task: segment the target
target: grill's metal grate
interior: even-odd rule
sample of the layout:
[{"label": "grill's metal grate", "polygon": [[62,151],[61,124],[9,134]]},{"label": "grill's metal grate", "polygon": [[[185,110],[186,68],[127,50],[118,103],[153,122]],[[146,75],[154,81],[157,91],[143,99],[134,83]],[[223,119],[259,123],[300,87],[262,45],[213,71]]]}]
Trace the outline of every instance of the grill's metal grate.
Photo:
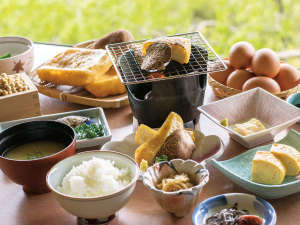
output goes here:
[{"label": "grill's metal grate", "polygon": [[[141,53],[142,45],[146,40],[135,41],[129,42],[125,42],[107,45],[106,48],[112,60],[114,66],[123,84],[141,83],[177,78],[191,76],[215,72],[221,71],[226,69],[226,65],[214,51],[212,48],[202,35],[201,33],[197,32],[190,32],[192,33],[179,34],[170,36],[170,37],[181,36],[179,37],[190,38],[192,46],[199,46],[200,48],[193,48],[188,64],[181,65],[181,64],[174,62],[168,66],[168,70],[163,73],[167,76],[163,78],[147,78],[148,72],[141,70],[140,66],[142,58],[138,57]],[[120,65],[119,61],[122,54],[122,64]],[[205,48],[204,52],[201,48]]]}]

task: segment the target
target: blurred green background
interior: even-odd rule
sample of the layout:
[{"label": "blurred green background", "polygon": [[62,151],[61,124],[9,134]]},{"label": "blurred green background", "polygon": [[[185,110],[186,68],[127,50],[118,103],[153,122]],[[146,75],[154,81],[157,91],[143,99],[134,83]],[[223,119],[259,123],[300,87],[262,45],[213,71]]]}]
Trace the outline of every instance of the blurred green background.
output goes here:
[{"label": "blurred green background", "polygon": [[[269,47],[278,52],[287,50],[300,48],[300,7],[299,0],[208,0],[125,0],[21,0],[17,1],[9,0],[1,0],[0,9],[2,19],[0,29],[0,36],[13,35],[20,35],[28,37],[35,41],[72,44],[91,39],[100,37],[109,32],[121,28],[130,30],[134,35],[136,39],[150,38],[155,36],[193,31],[201,31],[219,55],[227,56],[230,46],[237,41],[244,40],[251,42],[256,48]],[[299,60],[291,62],[300,66]]]}]

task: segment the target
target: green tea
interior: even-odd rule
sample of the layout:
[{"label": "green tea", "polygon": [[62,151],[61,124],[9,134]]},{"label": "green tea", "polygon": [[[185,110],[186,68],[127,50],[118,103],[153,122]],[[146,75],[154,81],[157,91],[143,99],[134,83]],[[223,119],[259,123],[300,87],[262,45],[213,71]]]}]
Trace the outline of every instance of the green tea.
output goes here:
[{"label": "green tea", "polygon": [[41,140],[43,141],[36,141],[17,146],[17,147],[10,150],[5,154],[5,157],[10,159],[21,160],[29,160],[36,159],[48,156],[56,153],[61,150],[65,147],[64,144],[52,141],[47,141]]}]

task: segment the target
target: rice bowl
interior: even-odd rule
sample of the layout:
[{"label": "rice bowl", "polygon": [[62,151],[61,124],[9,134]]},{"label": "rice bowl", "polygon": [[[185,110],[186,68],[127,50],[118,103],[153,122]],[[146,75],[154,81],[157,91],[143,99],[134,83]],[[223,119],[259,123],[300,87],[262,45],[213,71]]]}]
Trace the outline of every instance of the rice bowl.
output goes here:
[{"label": "rice bowl", "polygon": [[[97,150],[95,151],[88,151],[80,153],[61,161],[51,168],[47,175],[46,181],[48,186],[61,206],[70,213],[76,216],[81,220],[90,219],[95,219],[103,221],[109,221],[112,216],[127,203],[136,186],[136,182],[139,176],[139,169],[136,162],[130,157],[120,153],[112,151]],[[78,166],[84,162],[93,159],[94,157],[106,160],[114,161],[115,165],[120,169],[125,168],[130,172],[130,182],[119,190],[112,193],[99,196],[100,195],[89,197],[78,197],[63,193],[59,190],[64,178],[71,171],[74,166]]]},{"label": "rice bowl", "polygon": [[63,179],[61,184],[58,188],[58,190],[65,194],[71,195],[77,197],[89,197],[102,196],[115,193],[130,183],[132,177],[128,168],[120,168],[116,165],[115,161],[109,160],[94,157],[88,161],[84,161],[79,165],[73,167],[66,175]]}]

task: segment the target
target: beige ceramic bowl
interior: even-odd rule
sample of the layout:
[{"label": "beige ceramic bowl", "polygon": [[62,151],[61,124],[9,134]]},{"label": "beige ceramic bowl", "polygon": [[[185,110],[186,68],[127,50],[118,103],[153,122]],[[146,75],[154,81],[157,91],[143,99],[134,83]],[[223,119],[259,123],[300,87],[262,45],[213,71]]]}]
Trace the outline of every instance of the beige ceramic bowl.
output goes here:
[{"label": "beige ceramic bowl", "polygon": [[[229,133],[230,137],[247,148],[251,148],[272,141],[277,134],[295,124],[300,118],[300,110],[279,98],[261,88],[256,88],[245,92],[217,101],[198,107],[199,111],[219,126],[225,129]],[[235,131],[232,127],[235,124],[244,122],[249,120],[252,118],[256,118],[266,125],[266,129],[260,131],[246,136],[243,136]],[[229,120],[229,127],[225,127],[219,122],[226,118]]]},{"label": "beige ceramic bowl", "polygon": [[3,59],[0,59],[0,73],[13,74],[17,73],[22,72],[30,73],[32,69],[33,65],[34,57],[33,46],[33,42],[30,40],[24,37],[12,36],[9,36],[5,37],[0,37],[0,56],[2,56],[10,52],[11,56],[11,57]]},{"label": "beige ceramic bowl", "polygon": [[[178,217],[182,217],[189,213],[196,203],[198,196],[202,189],[204,185],[208,182],[209,178],[209,172],[203,165],[191,160],[174,159],[167,162],[163,162],[154,164],[153,166],[147,169],[143,176],[143,182],[145,186],[149,188],[152,192],[157,201],[163,209],[174,215]],[[159,183],[162,179],[177,173],[177,174],[186,173],[192,179],[195,184],[192,188],[172,192],[166,192],[156,188],[155,184]]]},{"label": "beige ceramic bowl", "polygon": [[[139,174],[139,169],[135,161],[131,158],[121,153],[110,151],[100,151],[89,151],[77,154],[58,163],[49,171],[46,179],[48,187],[49,187],[62,207],[70,213],[78,217],[79,224],[93,224],[97,223],[102,224],[111,220],[116,212],[124,206],[128,201],[136,185]],[[130,171],[132,178],[130,183],[119,191],[115,193],[108,195],[97,197],[75,197],[61,193],[58,189],[58,187],[61,183],[65,175],[71,170],[73,166],[78,165],[85,161],[89,160],[94,157],[112,160],[123,169],[127,167]]]}]

